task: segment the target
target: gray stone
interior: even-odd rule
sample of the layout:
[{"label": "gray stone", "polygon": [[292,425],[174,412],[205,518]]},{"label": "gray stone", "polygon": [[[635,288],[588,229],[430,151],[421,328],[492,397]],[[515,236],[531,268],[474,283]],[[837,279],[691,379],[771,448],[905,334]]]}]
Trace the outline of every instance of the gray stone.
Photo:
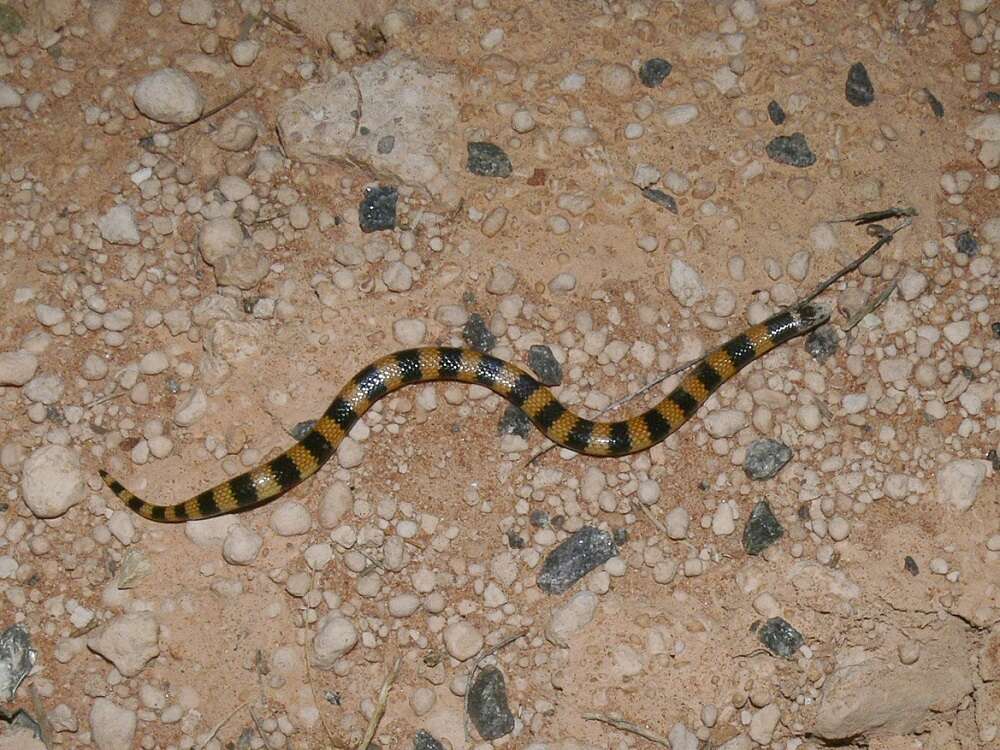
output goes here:
[{"label": "gray stone", "polygon": [[610,534],[591,526],[584,526],[550,552],[543,563],[537,578],[538,587],[549,594],[560,594],[566,591],[585,575],[617,554],[617,548]]},{"label": "gray stone", "polygon": [[136,107],[141,113],[158,122],[170,124],[188,124],[200,117],[204,109],[205,100],[196,82],[187,74],[175,68],[163,68],[144,77],[137,85],[132,96]]},{"label": "gray stone", "polygon": [[845,97],[850,104],[857,107],[870,105],[875,100],[875,92],[867,70],[863,63],[857,62],[850,67],[845,86]]},{"label": "gray stone", "polygon": [[761,480],[772,478],[791,460],[793,454],[790,448],[782,442],[769,438],[755,440],[748,448],[744,462],[744,471],[750,479]]},{"label": "gray stone", "polygon": [[504,736],[513,731],[515,723],[514,717],[509,708],[504,677],[502,672],[494,667],[486,667],[477,674],[470,688],[467,701],[469,718],[484,740],[493,740]]},{"label": "gray stone", "polygon": [[767,501],[761,500],[753,509],[745,527],[742,541],[745,550],[748,554],[757,555],[775,542],[784,534],[784,530],[771,510]]},{"label": "gray stone", "polygon": [[808,167],[816,163],[816,158],[811,150],[803,133],[797,132],[789,136],[777,136],[769,142],[765,149],[769,157],[776,162],[800,168]]}]

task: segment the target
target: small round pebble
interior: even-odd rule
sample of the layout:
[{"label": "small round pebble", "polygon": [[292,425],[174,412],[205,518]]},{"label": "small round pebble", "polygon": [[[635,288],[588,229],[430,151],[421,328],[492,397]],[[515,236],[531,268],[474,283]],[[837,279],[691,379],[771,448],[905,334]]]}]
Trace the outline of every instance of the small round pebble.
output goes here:
[{"label": "small round pebble", "polygon": [[311,526],[311,517],[307,508],[301,503],[293,501],[285,501],[278,506],[271,515],[271,525],[275,532],[282,536],[295,536],[307,533]]},{"label": "small round pebble", "polygon": [[229,530],[224,541],[222,551],[223,557],[230,565],[248,565],[255,560],[263,543],[262,537],[252,530],[240,524],[234,524]]},{"label": "small round pebble", "polygon": [[196,83],[186,72],[173,68],[164,68],[147,75],[139,81],[133,93],[133,98],[136,108],[143,114],[155,121],[167,124],[188,124],[200,117],[204,109],[205,99]]},{"label": "small round pebble", "polygon": [[472,624],[465,620],[459,620],[446,627],[443,633],[444,644],[449,654],[458,661],[465,661],[479,653],[484,643],[484,638]]}]

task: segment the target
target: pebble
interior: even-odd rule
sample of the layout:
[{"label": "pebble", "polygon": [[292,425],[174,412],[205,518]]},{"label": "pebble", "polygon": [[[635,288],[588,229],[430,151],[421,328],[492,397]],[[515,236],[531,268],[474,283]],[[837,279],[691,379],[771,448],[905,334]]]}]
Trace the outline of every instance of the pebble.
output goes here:
[{"label": "pebble", "polygon": [[981,141],[1000,141],[1000,114],[992,113],[977,117],[966,129],[966,134],[973,139]]},{"label": "pebble", "polygon": [[823,325],[807,335],[806,342],[806,350],[815,360],[821,364],[827,360],[836,353],[839,347],[839,338],[835,329],[830,325]]},{"label": "pebble", "polygon": [[479,653],[483,646],[484,639],[480,632],[470,623],[466,620],[462,619],[448,625],[443,632],[443,639],[445,647],[450,656],[459,661],[466,661]]},{"label": "pebble", "polygon": [[389,599],[387,608],[390,615],[396,618],[403,618],[408,617],[416,612],[420,605],[420,598],[416,595],[408,592],[395,595]]},{"label": "pebble", "polygon": [[382,279],[388,290],[397,293],[405,292],[411,289],[413,285],[413,273],[409,266],[401,261],[394,261],[387,266],[382,274]]},{"label": "pebble", "polygon": [[111,662],[123,676],[132,677],[138,675],[149,661],[159,655],[159,626],[150,612],[119,615],[88,635],[86,643],[88,648]]},{"label": "pebble", "polygon": [[506,152],[498,146],[489,142],[468,142],[467,147],[468,156],[466,166],[469,172],[480,176],[506,178],[512,174],[512,164]]},{"label": "pebble", "polygon": [[139,371],[146,375],[155,375],[163,372],[169,367],[169,361],[166,354],[159,350],[154,350],[143,356],[139,363]]},{"label": "pebble", "polygon": [[788,136],[779,136],[774,138],[766,145],[765,150],[767,154],[773,161],[795,167],[802,168],[811,166],[816,163],[816,158],[810,148],[805,136],[800,131]]},{"label": "pebble", "polygon": [[785,122],[786,118],[786,113],[778,102],[772,99],[767,106],[767,111],[769,119],[774,125],[779,126]]},{"label": "pebble", "polygon": [[714,534],[718,536],[727,536],[731,534],[735,531],[735,520],[732,506],[728,502],[723,502],[718,505],[712,517],[711,528]]},{"label": "pebble", "polygon": [[401,345],[405,347],[416,347],[423,343],[426,337],[427,328],[424,321],[417,319],[402,319],[394,322],[393,327],[393,335],[395,340]]},{"label": "pebble", "polygon": [[805,642],[803,636],[797,630],[781,617],[772,617],[762,626],[758,634],[759,640],[768,650],[777,655],[786,658],[793,658]]},{"label": "pebble", "polygon": [[196,388],[191,391],[177,404],[173,416],[173,420],[178,426],[185,427],[191,426],[204,416],[207,410],[208,404],[207,397],[204,391],[200,388]]},{"label": "pebble", "polygon": [[98,221],[98,226],[102,239],[109,243],[130,246],[139,245],[141,237],[133,208],[126,204],[120,204],[107,211]]},{"label": "pebble", "polygon": [[230,51],[230,55],[234,64],[239,67],[246,67],[252,65],[256,60],[261,50],[261,43],[254,40],[242,40],[233,45]]},{"label": "pebble", "polygon": [[665,526],[668,538],[677,541],[685,539],[687,537],[690,525],[690,516],[687,510],[683,506],[678,506],[671,509],[666,515]]},{"label": "pebble", "polygon": [[628,67],[619,63],[613,63],[602,66],[598,76],[599,83],[606,92],[617,97],[626,97],[630,92],[634,82],[634,72]]},{"label": "pebble", "polygon": [[971,324],[967,319],[950,323],[945,326],[943,330],[944,335],[952,345],[957,345],[963,343],[969,336],[971,332]]},{"label": "pebble", "polygon": [[394,229],[396,225],[396,212],[398,197],[398,190],[393,186],[380,186],[367,189],[359,206],[359,224],[362,232],[369,233],[377,231]]},{"label": "pebble", "polygon": [[98,750],[120,750],[124,748],[132,747],[138,719],[136,712],[118,705],[109,699],[99,696],[94,702],[89,715],[89,719],[91,730],[91,740]]},{"label": "pebble", "polygon": [[487,741],[497,739],[506,735],[513,731],[515,726],[515,719],[509,708],[505,680],[502,672],[495,667],[489,666],[478,671],[469,689],[467,700],[468,716],[482,738]]},{"label": "pebble", "polygon": [[671,262],[669,280],[669,287],[671,292],[682,306],[691,307],[705,299],[707,291],[697,271],[679,258],[674,258]]},{"label": "pebble", "polygon": [[970,231],[967,230],[960,233],[956,238],[955,243],[957,251],[965,256],[972,257],[978,255],[980,248],[979,244]]},{"label": "pebble", "polygon": [[782,442],[769,438],[754,440],[748,448],[744,462],[744,472],[752,480],[764,480],[774,477],[791,459],[793,454],[790,448]]},{"label": "pebble", "polygon": [[745,551],[751,555],[757,555],[780,539],[785,531],[774,515],[767,501],[762,499],[755,505],[745,526],[742,541]]},{"label": "pebble", "polygon": [[22,386],[28,382],[35,376],[38,365],[38,360],[36,355],[30,352],[22,350],[0,352],[0,386]]},{"label": "pebble", "polygon": [[747,416],[745,412],[735,409],[719,409],[709,413],[704,419],[703,423],[706,429],[712,437],[721,438],[732,436],[747,426]]},{"label": "pebble", "polygon": [[22,95],[12,86],[4,81],[0,81],[0,110],[5,109],[15,108],[20,106],[22,102]]},{"label": "pebble", "polygon": [[36,449],[24,461],[21,468],[21,492],[26,506],[37,518],[54,518],[62,515],[83,499],[86,488],[79,455],[75,450],[59,445],[47,445]]},{"label": "pebble", "polygon": [[155,121],[167,124],[188,124],[200,117],[204,109],[205,100],[196,82],[187,74],[175,68],[163,68],[145,76],[137,84],[133,93],[133,99],[136,107],[142,114]]},{"label": "pebble", "polygon": [[682,104],[669,107],[663,111],[661,116],[665,125],[669,127],[676,127],[688,124],[697,118],[699,114],[697,106],[690,104]]},{"label": "pebble", "polygon": [[874,88],[864,63],[856,62],[849,68],[845,86],[845,96],[848,102],[855,107],[868,106],[875,100]]},{"label": "pebble", "polygon": [[639,77],[641,84],[649,88],[655,88],[661,85],[666,78],[670,75],[672,68],[671,63],[664,59],[660,58],[650,58],[641,65],[639,71]]},{"label": "pebble", "polygon": [[327,670],[332,669],[335,663],[353,649],[358,640],[358,633],[352,621],[337,612],[330,612],[319,621],[315,635],[312,641],[311,660],[314,665],[321,669]]},{"label": "pebble", "polygon": [[580,591],[572,596],[567,602],[554,608],[550,614],[545,633],[548,640],[558,646],[567,647],[568,639],[580,632],[594,620],[598,604],[598,596],[590,591]]},{"label": "pebble", "polygon": [[617,554],[617,548],[611,534],[591,526],[583,526],[551,551],[545,559],[537,578],[538,587],[547,594],[560,594],[566,591],[585,575]]},{"label": "pebble", "polygon": [[777,704],[772,703],[766,706],[756,713],[752,717],[748,730],[748,734],[753,741],[764,747],[769,746],[776,728],[780,719],[780,710]]},{"label": "pebble", "polygon": [[938,498],[960,511],[965,511],[972,507],[985,480],[987,468],[987,461],[975,459],[955,459],[948,463],[937,472]]},{"label": "pebble", "polygon": [[308,508],[301,503],[294,501],[282,501],[273,512],[270,520],[272,529],[281,536],[295,536],[307,533],[311,527],[311,518]]},{"label": "pebble", "polygon": [[263,544],[263,538],[254,531],[240,524],[234,524],[229,530],[224,541],[222,551],[223,557],[230,565],[248,565],[255,560]]}]

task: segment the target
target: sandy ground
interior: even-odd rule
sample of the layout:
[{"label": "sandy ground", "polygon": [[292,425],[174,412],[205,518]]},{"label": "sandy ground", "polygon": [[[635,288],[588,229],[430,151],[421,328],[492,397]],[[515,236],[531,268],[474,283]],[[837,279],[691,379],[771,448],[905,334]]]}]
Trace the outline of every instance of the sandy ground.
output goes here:
[{"label": "sandy ground", "polygon": [[[831,745],[889,750],[1000,748],[1000,283],[1000,8],[997,3],[651,2],[278,2],[14,0],[0,5],[0,464],[0,628],[23,625],[37,654],[34,668],[2,710],[27,712],[39,735],[10,727],[0,748],[355,748],[374,722],[377,748],[444,747],[810,749]],[[920,215],[873,259],[826,291],[839,348],[821,363],[796,339],[729,381],[683,429],[652,450],[622,459],[585,458],[555,449],[528,466],[545,439],[499,434],[506,402],[481,388],[445,383],[405,389],[379,403],[325,468],[278,502],[239,516],[167,527],[131,515],[98,479],[103,467],[152,503],[179,502],[288,448],[296,424],[317,417],[352,374],[377,357],[408,345],[459,345],[474,313],[498,339],[491,353],[524,364],[533,345],[548,345],[563,371],[560,400],[589,417],[801,296],[873,242],[863,229],[829,220],[891,206],[915,207]],[[618,552],[561,595],[544,593],[535,582],[544,558],[584,525],[616,533]],[[492,664],[503,672],[512,728],[489,743],[463,718],[471,672]],[[742,469],[749,444],[764,437],[784,442],[793,458],[774,478],[752,481]],[[395,229],[362,232],[358,212],[368,186],[399,188]],[[741,534],[757,501],[767,500],[785,534],[761,555],[747,555]],[[468,142],[492,142],[510,157],[510,176],[486,177],[467,170]],[[787,659],[763,649],[757,633],[774,616],[801,632],[805,644]],[[768,143],[802,132],[816,161],[801,168],[773,160]],[[863,62],[875,97],[861,107],[844,96],[850,67]],[[605,416],[639,412],[677,382],[676,377]],[[651,57],[670,61],[670,75],[650,87],[637,74]],[[178,72],[167,92],[146,77],[166,67]],[[641,195],[647,186],[675,199],[676,213]],[[380,722],[379,688],[399,660]],[[649,737],[583,715],[644,726]],[[767,116],[772,100],[786,113],[782,125]]]}]

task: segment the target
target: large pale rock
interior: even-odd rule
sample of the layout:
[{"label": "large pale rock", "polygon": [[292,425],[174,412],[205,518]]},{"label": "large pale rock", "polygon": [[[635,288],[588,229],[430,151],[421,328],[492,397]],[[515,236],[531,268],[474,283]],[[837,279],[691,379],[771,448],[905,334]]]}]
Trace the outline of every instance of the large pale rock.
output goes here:
[{"label": "large pale rock", "polygon": [[159,628],[153,615],[148,613],[138,613],[119,616],[89,636],[87,642],[87,647],[112,663],[125,677],[133,677],[141,672],[146,663],[159,654],[158,640]]},{"label": "large pale rock", "polygon": [[136,86],[133,95],[135,106],[141,113],[158,122],[170,124],[184,124],[191,123],[199,117],[204,109],[205,99],[195,81],[183,71],[173,68],[163,68],[145,76]]},{"label": "large pale rock", "polygon": [[[450,156],[465,151],[458,132],[458,103],[461,87],[458,75],[449,68],[431,64],[392,50],[382,57],[339,74],[323,83],[306,87],[280,107],[277,118],[278,132],[287,153],[293,159],[315,163],[333,162],[349,166],[360,164],[370,169],[380,180],[419,188],[447,205],[457,202],[458,193],[453,186],[454,173],[461,165]],[[360,122],[354,115],[361,111]]]},{"label": "large pale rock", "polygon": [[81,470],[79,456],[77,452],[66,447],[55,445],[48,445],[37,449],[25,460],[22,466],[21,490],[26,505],[37,518],[53,518],[63,515],[68,509],[82,500],[85,492],[84,476]]},{"label": "large pale rock", "polygon": [[969,658],[973,643],[964,624],[955,621],[935,629],[925,628],[919,634],[921,649],[920,658],[912,665],[903,665],[891,643],[875,653],[860,647],[848,648],[837,655],[837,666],[822,688],[811,732],[821,738],[834,741],[893,734],[911,734],[921,731],[929,722],[945,720],[974,688]]}]

